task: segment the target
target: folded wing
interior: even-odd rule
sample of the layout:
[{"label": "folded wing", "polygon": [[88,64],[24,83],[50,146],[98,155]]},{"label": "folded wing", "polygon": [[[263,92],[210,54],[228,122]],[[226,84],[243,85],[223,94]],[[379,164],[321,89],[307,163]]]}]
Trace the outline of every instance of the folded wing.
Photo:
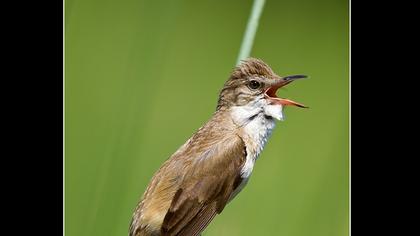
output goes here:
[{"label": "folded wing", "polygon": [[217,144],[213,145],[211,150],[204,152],[202,156],[198,157],[193,160],[192,166],[186,174],[183,182],[181,183],[174,196],[169,209],[165,216],[162,226],[162,235],[169,236],[195,236],[200,234],[208,225],[212,221],[216,214],[222,212],[230,197],[234,191],[242,181],[240,174],[243,165],[246,159],[246,151],[244,142],[238,135]]}]

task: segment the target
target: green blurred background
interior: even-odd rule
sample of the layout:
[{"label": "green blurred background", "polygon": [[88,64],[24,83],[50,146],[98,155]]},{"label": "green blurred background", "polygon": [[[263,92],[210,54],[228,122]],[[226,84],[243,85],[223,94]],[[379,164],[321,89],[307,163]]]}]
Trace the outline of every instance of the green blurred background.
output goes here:
[{"label": "green blurred background", "polygon": [[[217,1],[179,0],[175,1],[111,0],[65,0],[65,232],[67,236],[127,235],[132,212],[150,179],[159,166],[210,117],[215,109],[219,91],[234,66],[253,0]],[[286,108],[286,121],[279,123],[256,165],[251,179],[247,186],[210,225],[203,235],[231,235],[339,236],[348,235],[349,194],[349,60],[349,26],[348,0],[267,0],[260,22],[251,56],[263,59],[280,75],[295,74],[308,74],[312,79],[296,82],[280,91],[281,96],[288,97],[308,105],[311,109]]]}]

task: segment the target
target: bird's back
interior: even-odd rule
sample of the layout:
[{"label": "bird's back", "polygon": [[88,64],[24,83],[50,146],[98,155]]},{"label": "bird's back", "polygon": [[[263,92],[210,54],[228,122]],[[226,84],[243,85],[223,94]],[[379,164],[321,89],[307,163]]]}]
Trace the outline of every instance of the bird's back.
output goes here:
[{"label": "bird's back", "polygon": [[213,218],[218,213],[223,209],[232,193],[241,182],[239,173],[245,161],[245,150],[243,141],[237,134],[235,129],[218,128],[221,122],[231,122],[217,115],[200,129],[163,164],[153,177],[134,213],[130,228],[130,236],[186,235],[199,235]]}]

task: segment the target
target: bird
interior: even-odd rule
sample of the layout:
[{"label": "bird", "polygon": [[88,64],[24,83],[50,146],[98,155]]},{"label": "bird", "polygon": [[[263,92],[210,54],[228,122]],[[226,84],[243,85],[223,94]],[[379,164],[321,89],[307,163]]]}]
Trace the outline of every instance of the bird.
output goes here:
[{"label": "bird", "polygon": [[261,59],[253,58],[244,59],[234,68],[219,94],[216,110],[210,119],[189,138],[179,149],[164,162],[154,175],[134,211],[129,228],[129,236],[199,236],[214,218],[223,211],[225,207],[246,185],[251,175],[255,163],[275,127],[277,120],[284,120],[283,110],[285,106],[307,107],[302,104],[289,99],[277,97],[276,90],[298,79],[308,78],[304,75],[279,76]]}]

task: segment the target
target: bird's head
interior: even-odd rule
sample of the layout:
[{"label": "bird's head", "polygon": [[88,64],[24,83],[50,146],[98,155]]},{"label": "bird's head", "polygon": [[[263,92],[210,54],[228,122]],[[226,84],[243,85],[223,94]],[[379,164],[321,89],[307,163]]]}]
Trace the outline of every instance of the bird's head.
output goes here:
[{"label": "bird's head", "polygon": [[305,108],[307,107],[302,104],[288,99],[277,97],[276,93],[278,89],[298,79],[306,78],[308,76],[302,75],[294,75],[282,77],[274,73],[272,69],[265,63],[261,60],[253,58],[246,59],[235,68],[230,77],[226,82],[220,93],[217,109],[225,109],[236,108],[241,110],[242,116],[254,116],[256,112],[262,113],[269,118],[273,117],[280,120],[284,119],[282,111],[284,106],[295,106]]}]

